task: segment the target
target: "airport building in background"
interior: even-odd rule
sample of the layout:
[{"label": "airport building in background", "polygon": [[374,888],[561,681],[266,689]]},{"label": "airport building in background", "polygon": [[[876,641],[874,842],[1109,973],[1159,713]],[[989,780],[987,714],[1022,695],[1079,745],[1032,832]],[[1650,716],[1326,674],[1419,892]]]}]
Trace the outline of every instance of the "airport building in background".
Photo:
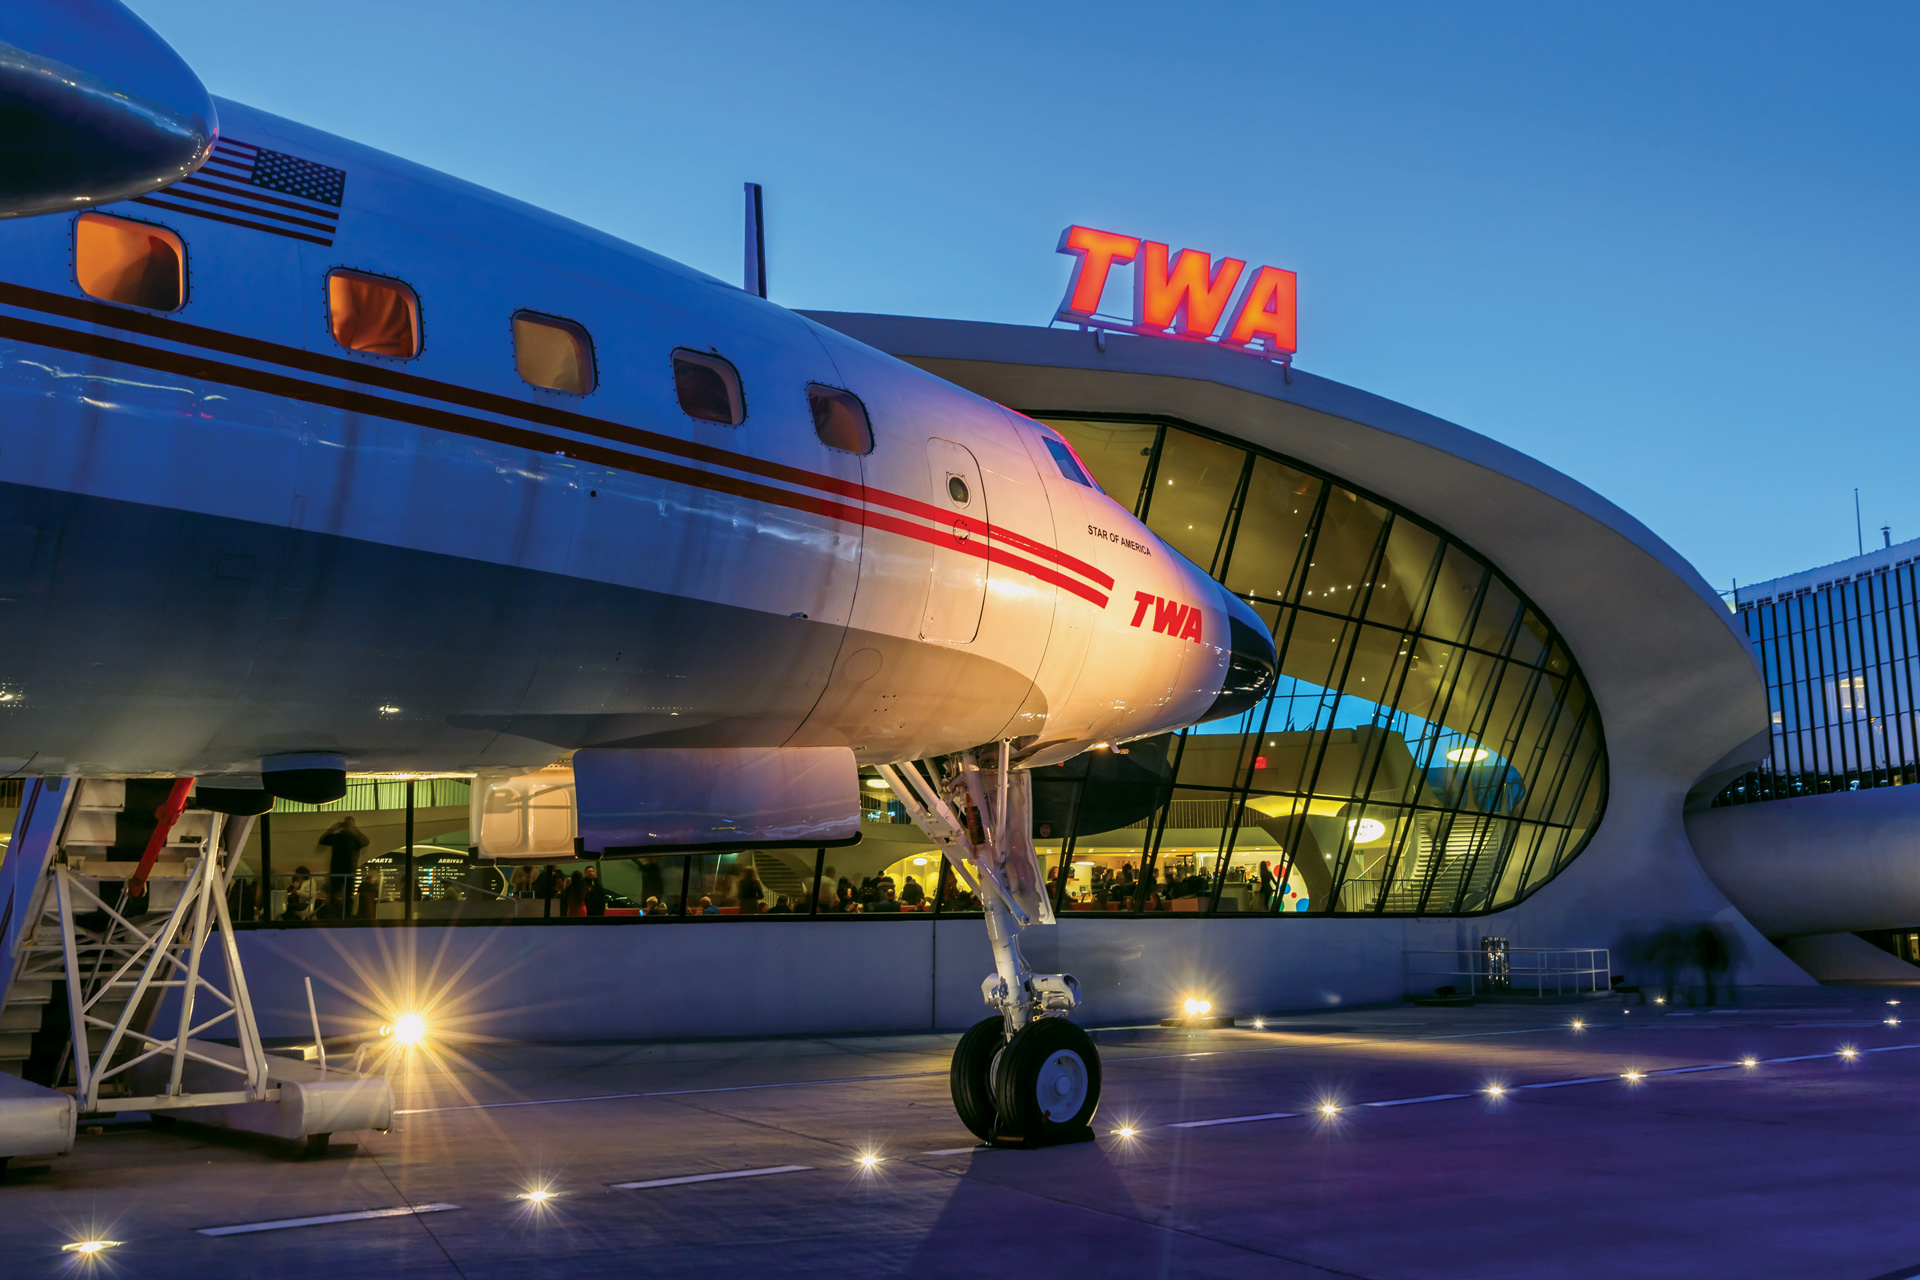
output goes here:
[{"label": "airport building in background", "polygon": [[[1717,924],[1739,942],[1742,982],[1792,985],[1901,963],[1855,935],[1920,924],[1920,886],[1899,878],[1915,752],[1909,663],[1916,626],[1914,543],[1837,568],[1824,581],[1743,587],[1733,612],[1689,564],[1641,524],[1574,480],[1496,442],[1406,406],[1214,343],[907,317],[815,313],[813,319],[1052,425],[1071,441],[1100,487],[1257,609],[1273,628],[1282,676],[1252,714],[1088,756],[1036,778],[1038,841],[1062,925],[1026,935],[1035,964],[1079,976],[1090,1022],[1159,1018],[1195,991],[1239,1015],[1386,1001],[1480,981],[1489,939],[1553,989],[1569,991],[1644,977],[1635,942],[1664,927]],[[569,771],[513,779],[353,777],[345,800],[318,808],[281,801],[258,825],[231,899],[265,1032],[299,1035],[308,1024],[301,979],[315,976],[324,1019],[351,1026],[396,985],[422,993],[444,1025],[494,1037],[618,1039],[959,1028],[979,1018],[985,930],[976,908],[876,777],[866,779],[864,838],[851,848],[667,856],[597,864],[605,914],[571,915],[538,863],[491,862],[473,852],[544,853],[564,876],[577,872]],[[368,842],[355,868],[335,882],[320,838],[350,813]],[[98,804],[135,809],[157,783],[87,784]],[[889,884],[894,901],[844,911],[841,880]],[[1893,817],[1797,809],[1869,797],[1894,798]]]}]

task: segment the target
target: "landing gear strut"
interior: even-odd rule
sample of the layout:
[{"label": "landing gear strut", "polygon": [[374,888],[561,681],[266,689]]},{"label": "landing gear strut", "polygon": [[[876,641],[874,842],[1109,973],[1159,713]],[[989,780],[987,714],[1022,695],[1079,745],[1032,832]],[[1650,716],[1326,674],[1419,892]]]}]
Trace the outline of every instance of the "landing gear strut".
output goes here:
[{"label": "landing gear strut", "polygon": [[1078,984],[1070,974],[1034,974],[1021,954],[1017,935],[1026,925],[1056,923],[1032,841],[1031,775],[1011,768],[1011,743],[1002,741],[989,748],[932,761],[931,780],[913,765],[881,766],[878,771],[924,831],[944,849],[957,874],[981,902],[996,968],[982,983],[983,999],[996,1013],[970,1027],[955,1048],[951,1070],[952,1097],[962,1122],[977,1136],[996,1145],[1035,1146],[1092,1139],[1091,1121],[1100,1101],[1101,1067],[1092,1037],[1065,1017],[1080,1001]]}]

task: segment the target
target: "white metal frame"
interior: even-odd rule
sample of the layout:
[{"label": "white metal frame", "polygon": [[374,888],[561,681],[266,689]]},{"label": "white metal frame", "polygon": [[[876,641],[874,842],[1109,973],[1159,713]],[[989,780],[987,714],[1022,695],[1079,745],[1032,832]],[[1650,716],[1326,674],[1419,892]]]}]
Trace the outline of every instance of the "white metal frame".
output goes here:
[{"label": "white metal frame", "polygon": [[[59,932],[58,946],[35,937],[21,947],[20,977],[64,978],[67,991],[76,1097],[81,1113],[161,1109],[274,1100],[280,1091],[268,1083],[266,1061],[226,901],[227,873],[235,853],[219,851],[225,821],[216,813],[202,854],[190,860],[178,902],[159,925],[136,923],[99,896],[57,853],[49,868]],[[164,1093],[102,1097],[102,1086],[157,1058],[168,1062],[167,1084]],[[179,992],[178,1016],[171,1035],[157,1035],[136,1025],[148,996],[170,990]],[[231,1019],[243,1062],[238,1066],[195,1051],[190,1042]],[[187,1093],[183,1087],[184,1070],[189,1060],[237,1076],[235,1089],[210,1093]],[[216,933],[228,980],[225,991],[202,971],[206,948]],[[106,915],[104,927],[90,930],[79,921],[82,914],[96,911]],[[112,1020],[96,1011],[123,993],[125,1005]],[[234,845],[243,844],[252,821],[244,818],[233,827]],[[91,1052],[89,1031],[105,1028],[107,1036],[98,1054]],[[194,1017],[210,999],[215,1008],[198,1023]],[[125,1045],[134,1049],[120,1062],[114,1060]]]}]

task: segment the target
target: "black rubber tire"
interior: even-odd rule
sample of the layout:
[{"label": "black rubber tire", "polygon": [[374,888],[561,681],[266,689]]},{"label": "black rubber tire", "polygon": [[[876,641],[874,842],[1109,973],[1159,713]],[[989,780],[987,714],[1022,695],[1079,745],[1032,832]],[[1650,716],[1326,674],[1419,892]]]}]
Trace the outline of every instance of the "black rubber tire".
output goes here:
[{"label": "black rubber tire", "polygon": [[[1090,1036],[1078,1026],[1062,1018],[1043,1018],[1033,1021],[1014,1035],[1001,1055],[996,1074],[995,1102],[1001,1137],[1016,1136],[1035,1146],[1079,1136],[1090,1124],[1098,1108],[1101,1088],[1101,1070],[1098,1053]],[[1084,1072],[1084,1097],[1070,1114],[1047,1114],[1041,1094],[1041,1072],[1056,1055],[1068,1052],[1078,1057]]]},{"label": "black rubber tire", "polygon": [[1004,1046],[1004,1019],[998,1014],[975,1023],[960,1039],[953,1054],[950,1075],[951,1094],[957,1114],[968,1129],[984,1141],[991,1141],[995,1135],[996,1113],[991,1072],[994,1057]]}]

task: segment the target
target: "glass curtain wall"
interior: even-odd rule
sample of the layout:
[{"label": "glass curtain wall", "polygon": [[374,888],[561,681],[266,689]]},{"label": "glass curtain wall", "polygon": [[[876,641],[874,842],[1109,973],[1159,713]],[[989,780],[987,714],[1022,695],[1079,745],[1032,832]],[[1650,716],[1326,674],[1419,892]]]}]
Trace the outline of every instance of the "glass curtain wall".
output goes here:
[{"label": "glass curtain wall", "polygon": [[1915,656],[1920,650],[1920,607],[1916,606],[1915,564],[1903,562],[1777,599],[1741,603],[1738,614],[1759,661],[1769,694],[1772,751],[1762,766],[1731,783],[1714,801],[1719,806],[1825,793],[1903,785],[1916,781]]},{"label": "glass curtain wall", "polygon": [[1060,909],[1113,912],[1466,914],[1509,906],[1543,883],[1578,853],[1605,805],[1607,770],[1601,724],[1586,685],[1550,623],[1480,557],[1404,512],[1315,471],[1176,423],[1078,418],[1037,414],[1069,439],[1103,486],[1169,543],[1255,606],[1273,630],[1282,670],[1271,698],[1246,715],[1189,729],[1171,746],[1176,771],[1169,800],[1127,829],[1073,836],[1057,881]]}]

